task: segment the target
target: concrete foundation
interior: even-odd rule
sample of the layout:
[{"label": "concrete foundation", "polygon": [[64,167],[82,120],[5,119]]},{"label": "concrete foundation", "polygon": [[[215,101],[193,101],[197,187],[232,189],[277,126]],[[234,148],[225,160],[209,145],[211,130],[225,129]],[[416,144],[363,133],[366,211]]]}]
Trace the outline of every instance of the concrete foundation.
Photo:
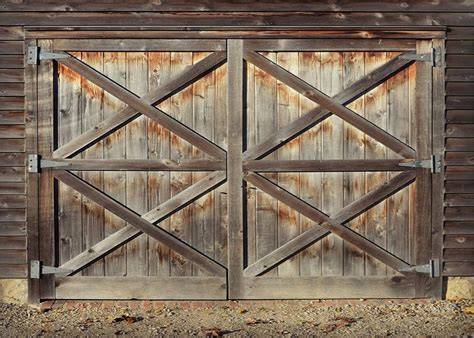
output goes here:
[{"label": "concrete foundation", "polygon": [[446,296],[446,299],[451,300],[470,299],[474,299],[474,277],[450,277],[448,280],[448,284]]}]

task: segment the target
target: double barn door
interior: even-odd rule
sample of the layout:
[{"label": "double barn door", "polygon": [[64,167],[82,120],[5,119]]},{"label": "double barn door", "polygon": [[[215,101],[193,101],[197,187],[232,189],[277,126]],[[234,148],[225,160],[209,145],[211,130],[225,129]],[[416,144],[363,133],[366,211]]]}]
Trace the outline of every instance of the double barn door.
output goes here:
[{"label": "double barn door", "polygon": [[430,53],[436,41],[427,40],[221,39],[197,40],[149,39],[105,40],[55,39],[29,41],[31,53],[39,52],[39,62],[30,62],[27,72],[30,153],[29,232],[36,235],[37,246],[30,251],[30,259],[41,261],[40,276],[30,276],[30,285],[42,299],[235,299],[425,297],[437,294],[440,280],[422,271],[433,257],[431,204],[432,174],[426,165],[432,154],[432,64],[413,60],[417,53]]}]

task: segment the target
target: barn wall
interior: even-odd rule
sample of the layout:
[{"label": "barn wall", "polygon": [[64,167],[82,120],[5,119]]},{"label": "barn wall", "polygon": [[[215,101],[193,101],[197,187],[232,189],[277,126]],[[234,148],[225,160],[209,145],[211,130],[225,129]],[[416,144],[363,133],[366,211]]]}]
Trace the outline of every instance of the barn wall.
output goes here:
[{"label": "barn wall", "polygon": [[[79,1],[60,2],[52,1],[11,0],[0,3],[0,278],[26,278],[26,220],[25,140],[23,53],[24,26],[84,26],[109,25],[118,28],[122,26],[273,26],[378,26],[403,27],[421,25],[448,26],[446,65],[446,133],[445,214],[445,252],[444,275],[449,276],[459,276],[474,275],[474,40],[474,0],[440,1],[323,1],[316,3],[312,1],[287,2],[277,1],[260,1],[245,6],[208,0],[204,6],[197,3],[175,5],[183,1],[163,1],[151,4],[142,4],[138,1],[121,4],[117,1],[102,5],[95,2]],[[265,12],[269,7],[275,12]]]}]

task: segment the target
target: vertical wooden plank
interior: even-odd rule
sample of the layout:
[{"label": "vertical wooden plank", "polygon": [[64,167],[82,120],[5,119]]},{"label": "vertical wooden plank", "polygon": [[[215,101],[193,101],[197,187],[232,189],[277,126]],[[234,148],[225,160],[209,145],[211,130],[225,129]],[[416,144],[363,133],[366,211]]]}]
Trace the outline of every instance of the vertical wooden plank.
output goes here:
[{"label": "vertical wooden plank", "polygon": [[[38,130],[37,127],[37,98],[37,65],[29,65],[25,63],[25,90],[26,102],[25,106],[26,138],[26,150],[27,154],[38,154],[37,135]],[[34,173],[28,173],[27,196],[27,259],[28,263],[32,260],[39,260],[39,246],[38,211],[38,189],[39,183],[38,174]],[[39,280],[30,278],[28,274],[28,302],[34,304],[38,304],[40,300]],[[26,46],[36,46],[36,40],[25,40]]]},{"label": "vertical wooden plank", "polygon": [[[344,123],[344,159],[352,160],[359,159],[364,159],[365,151],[365,134],[356,128],[345,122]],[[349,243],[344,242],[344,275],[350,275],[363,276],[365,273],[365,258],[364,252]],[[344,87],[348,86],[364,76],[364,52],[348,52],[344,54]],[[354,172],[352,173],[344,173],[344,206],[362,197],[365,193],[365,174],[362,172]],[[361,215],[350,222],[345,224],[360,234],[365,234],[365,215]],[[350,108],[364,117],[364,99],[360,98],[349,105]]]},{"label": "vertical wooden plank", "polygon": [[[215,99],[214,91],[215,85],[215,73],[211,72],[198,81],[193,84],[193,129],[200,134],[213,141],[214,131],[214,114],[215,107],[214,103]],[[202,252],[210,257],[214,257],[214,214],[213,210],[214,198],[214,192],[211,192],[195,201],[192,207],[192,231],[193,247]],[[193,63],[195,64],[208,55],[209,53],[193,52]],[[193,146],[193,158],[206,158],[205,154],[197,148]],[[196,172],[192,174],[193,182],[197,182],[209,173]],[[197,265],[193,264],[193,275],[209,275],[209,272],[201,271]]]},{"label": "vertical wooden plank", "polygon": [[228,297],[232,299],[242,298],[244,285],[243,284],[243,202],[242,179],[242,158],[243,144],[242,140],[243,108],[243,85],[244,81],[243,48],[243,40],[228,40],[228,99],[227,103],[228,113],[228,119],[227,134],[229,139],[233,141],[228,144],[227,162],[228,206],[229,227],[228,236],[229,257],[228,264]]},{"label": "vertical wooden plank", "polygon": [[[170,108],[170,113],[172,116],[186,125],[192,127],[193,120],[192,115],[192,85],[181,92],[171,97]],[[171,233],[188,243],[192,243],[191,214],[191,207],[189,206],[171,216]],[[170,148],[170,157],[175,160],[188,159],[192,157],[192,146],[171,132],[170,137],[171,150]],[[188,66],[192,65],[192,53],[171,52],[171,78],[182,72]],[[172,197],[192,184],[192,174],[188,172],[172,172],[170,177],[171,191]],[[190,276],[192,273],[192,264],[188,261],[179,255],[172,253],[171,264],[171,276]]]},{"label": "vertical wooden plank", "polygon": [[[148,159],[161,159],[170,157],[170,134],[168,129],[164,128],[159,124],[151,119],[148,119]],[[150,52],[148,55],[148,64],[149,90],[152,91],[170,79],[170,52]],[[171,194],[170,185],[170,172],[148,172],[148,191],[149,209],[156,207],[170,198]],[[153,238],[149,238],[149,275],[154,276],[161,276],[165,277],[170,275],[170,249]],[[159,105],[159,108],[166,112],[170,110],[170,101],[166,100]],[[170,230],[170,220],[167,219],[158,225],[166,230]]]},{"label": "vertical wooden plank", "polygon": [[[282,128],[298,117],[299,109],[299,97],[298,93],[284,84],[278,81],[277,84],[277,127]],[[278,245],[279,247],[295,237],[299,234],[299,213],[281,202],[278,202]],[[277,63],[284,68],[298,76],[298,53],[287,52],[277,53]],[[281,173],[277,175],[279,185],[299,196],[299,173]],[[296,138],[279,149],[277,153],[278,159],[287,160],[299,160],[299,147],[300,139]],[[290,259],[278,266],[278,276],[299,276],[299,256],[295,255]]]},{"label": "vertical wooden plank", "polygon": [[[397,74],[393,77],[387,80],[387,131],[405,143],[409,142],[410,118],[408,99],[409,93],[408,70],[406,69]],[[387,199],[387,250],[404,260],[408,260],[409,246],[408,236],[409,226],[408,212],[409,206],[409,193],[408,189],[404,189]],[[387,158],[398,158],[397,154],[391,150],[387,150]],[[398,53],[387,53],[387,60],[397,57]],[[399,173],[388,173],[388,179],[391,179]],[[396,273],[392,268],[387,268],[390,275]]]},{"label": "vertical wooden plank", "polygon": [[[246,72],[246,107],[244,114],[246,124],[243,130],[245,137],[243,141],[246,149],[249,149],[257,144],[257,125],[255,105],[256,105],[256,97],[257,93],[255,87],[256,82],[255,71],[256,67],[252,63],[244,62],[244,72]],[[245,184],[246,190],[245,194],[246,198],[246,224],[245,233],[246,235],[244,248],[246,261],[247,265],[254,263],[257,259],[257,227],[256,223],[257,195],[257,189],[251,184],[247,182]]]},{"label": "vertical wooden plank", "polygon": [[[83,251],[82,224],[82,195],[67,185],[58,183],[58,224],[59,246],[59,264],[66,262]],[[58,68],[58,124],[57,128],[58,136],[58,146],[65,144],[74,138],[80,135],[82,131],[82,112],[83,110],[81,98],[81,76],[59,63]],[[81,52],[72,54],[76,57],[81,58]],[[80,158],[82,154],[78,154],[75,158]]]},{"label": "vertical wooden plank", "polygon": [[[255,66],[255,89],[256,135],[257,144],[261,142],[270,136],[276,129],[276,79]],[[278,224],[277,201],[272,197],[260,191],[256,191],[256,236],[257,258],[261,258],[278,247]],[[266,57],[276,63],[276,53],[261,53]],[[277,174],[267,174],[266,177],[276,183],[277,178]],[[277,153],[275,152],[265,157],[267,159],[277,159]],[[267,273],[268,276],[278,274],[275,268]]]},{"label": "vertical wooden plank", "polygon": [[[53,78],[53,61],[43,59],[38,68],[38,154],[46,158],[52,156],[53,138],[53,113],[54,109],[53,102],[54,89]],[[55,262],[55,236],[54,221],[55,217],[54,212],[54,180],[50,169],[44,169],[39,176],[39,199],[40,203],[38,215],[39,237],[39,259],[46,265],[54,266]],[[41,279],[40,284],[40,298],[54,298],[54,275],[48,275]],[[44,51],[53,51],[53,44],[51,40],[40,40],[37,45]]]},{"label": "vertical wooden plank", "polygon": [[[104,55],[104,74],[116,82],[122,85],[126,86],[126,53],[122,52],[118,53],[112,52],[106,52]],[[103,172],[104,187],[103,191],[121,203],[126,203],[126,172]],[[109,159],[115,159],[126,158],[126,128],[120,128],[108,137],[104,139],[104,158]],[[126,257],[126,246],[122,246],[113,251],[104,258],[104,265],[105,275],[110,276],[123,276],[127,274]],[[107,210],[104,210],[104,236],[106,237],[126,226],[127,223]],[[109,118],[123,107],[125,104],[105,91],[103,102],[103,111],[104,119]]]},{"label": "vertical wooden plank", "polygon": [[[430,158],[432,151],[432,142],[431,138],[432,132],[432,67],[430,63],[424,62],[417,62],[416,67],[416,89],[415,107],[416,143],[417,159],[421,160]],[[416,207],[414,236],[415,240],[415,264],[419,265],[428,263],[431,258],[431,229],[432,223],[431,210],[431,173],[429,169],[423,168],[416,169],[417,174],[416,185]],[[426,274],[417,273],[415,281],[415,297],[426,297],[430,292],[430,277]],[[431,51],[432,41],[417,41],[417,53],[427,53]]]},{"label": "vertical wooden plank", "polygon": [[[215,93],[214,142],[224,149],[228,149],[227,128],[227,64],[224,64],[215,71]],[[228,228],[227,205],[227,186],[225,184],[215,189],[214,215],[215,219],[215,230],[214,234],[215,242],[215,260],[227,267],[228,251],[227,232]]]},{"label": "vertical wooden plank", "polygon": [[[127,53],[127,88],[137,95],[142,96],[148,92],[148,75],[147,54],[143,52]],[[142,214],[148,211],[147,184],[147,172],[126,172],[126,196],[127,206],[136,212]],[[143,159],[147,158],[147,118],[143,115],[129,123],[126,127],[126,148],[127,158],[132,159]],[[132,276],[146,276],[148,273],[148,236],[142,234],[137,238],[127,244],[127,275]]]},{"label": "vertical wooden plank", "polygon": [[[433,153],[442,156],[444,149],[445,97],[445,40],[436,38],[433,42],[433,47],[440,49],[442,56],[441,66],[432,69],[433,79],[432,99],[433,103],[433,112],[432,149]],[[431,231],[432,235],[432,258],[440,260],[440,271],[442,271],[441,267],[443,251],[442,247],[443,237],[443,226],[444,172],[432,176],[432,227]],[[426,296],[435,297],[441,299],[443,296],[443,277],[431,279],[431,288],[430,293]]]},{"label": "vertical wooden plank", "polygon": [[[386,83],[384,83],[368,93],[364,97],[364,108],[366,118],[381,128],[386,129]],[[383,201],[366,212],[366,237],[377,244],[385,248],[386,242],[386,201]],[[366,159],[382,159],[386,158],[386,147],[366,135],[365,155]],[[367,52],[365,55],[365,74],[369,73],[386,62],[386,53],[380,52]],[[386,265],[366,254],[366,275],[386,275]],[[366,193],[377,187],[381,184],[386,181],[387,173],[379,172],[366,172]]]},{"label": "vertical wooden plank", "polygon": [[[322,150],[322,137],[321,124],[318,124],[299,136],[299,151],[301,160],[321,160]],[[299,55],[299,76],[304,80],[317,88],[321,88],[321,52],[301,52]],[[300,173],[300,197],[306,202],[318,208],[322,207],[322,196],[321,173],[317,172],[313,173]],[[322,261],[321,263],[322,247],[320,240],[300,253],[300,272],[301,276],[320,276],[322,271]],[[315,107],[315,103],[300,94],[300,110],[299,115],[302,116],[311,109]],[[315,225],[313,221],[300,214],[300,227],[302,233]]]},{"label": "vertical wooden plank", "polygon": [[[321,55],[321,91],[327,95],[332,96],[342,90],[343,82],[343,58],[342,53],[324,52]],[[324,121],[322,125],[323,136],[322,151],[322,160],[343,159],[343,120],[334,115]],[[322,173],[322,210],[326,213],[331,215],[343,208],[343,173]],[[322,274],[326,276],[343,275],[343,240],[332,234],[323,239],[322,244]]]},{"label": "vertical wooden plank", "polygon": [[[82,93],[81,97],[82,115],[82,130],[83,132],[92,128],[103,120],[103,101],[104,91],[84,78],[81,78],[81,85]],[[86,250],[104,238],[104,209],[83,196],[82,203],[83,245],[83,250]],[[103,72],[103,53],[97,52],[84,52],[82,55],[82,61],[94,68],[101,73]],[[100,141],[90,147],[83,152],[83,159],[98,159],[103,158],[103,141]],[[99,189],[103,189],[103,174],[98,172],[82,172],[82,178]],[[100,276],[104,274],[104,263],[102,258],[83,271],[84,275]]]}]

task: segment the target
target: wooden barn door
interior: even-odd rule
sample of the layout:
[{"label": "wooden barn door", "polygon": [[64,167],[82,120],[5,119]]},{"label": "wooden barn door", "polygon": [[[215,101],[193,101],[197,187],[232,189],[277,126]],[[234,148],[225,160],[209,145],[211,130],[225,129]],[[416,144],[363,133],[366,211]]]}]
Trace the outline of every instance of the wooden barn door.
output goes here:
[{"label": "wooden barn door", "polygon": [[429,262],[436,257],[432,250],[432,180],[432,141],[432,63],[432,41],[399,40],[249,39],[172,40],[141,39],[68,40],[29,40],[28,99],[29,139],[29,232],[39,245],[30,247],[30,289],[38,299],[233,299],[425,297],[439,294],[440,277],[430,278],[427,270],[440,268]]},{"label": "wooden barn door", "polygon": [[226,299],[227,234],[225,209],[226,151],[226,40],[41,40],[30,50],[31,56],[38,52],[37,79],[38,158],[31,157],[32,172],[38,166],[39,186],[39,263],[33,262],[32,273],[39,278],[40,299]]},{"label": "wooden barn door", "polygon": [[229,297],[248,299],[422,297],[440,295],[439,261],[430,259],[438,257],[439,252],[432,253],[432,201],[432,185],[433,171],[440,171],[439,153],[432,159],[432,70],[440,49],[434,49],[431,41],[405,41],[405,46],[386,40],[246,40],[229,42],[229,119],[234,121],[228,137],[234,141],[228,148],[229,242],[231,257],[229,264]]}]

